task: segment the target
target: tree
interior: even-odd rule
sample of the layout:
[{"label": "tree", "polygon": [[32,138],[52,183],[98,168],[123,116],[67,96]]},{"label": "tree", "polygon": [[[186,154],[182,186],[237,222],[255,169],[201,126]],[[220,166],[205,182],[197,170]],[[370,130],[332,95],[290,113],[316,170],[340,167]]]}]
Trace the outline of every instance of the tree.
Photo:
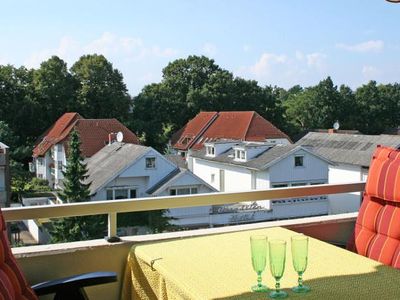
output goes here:
[{"label": "tree", "polygon": [[102,55],[93,54],[95,55],[87,55],[83,56],[72,66],[71,71],[73,77],[77,83],[76,95],[78,103],[78,109],[86,118],[117,118],[121,121],[126,120],[131,107],[131,99],[127,91],[121,72],[113,68],[112,64]]},{"label": "tree", "polygon": [[[80,142],[78,132],[74,130],[70,136],[69,151],[67,161],[66,171],[63,172],[64,178],[63,182],[64,188],[59,194],[60,198],[64,201],[68,203],[82,202],[90,200],[90,192],[89,188],[90,184],[86,184],[82,182],[87,178],[87,172],[86,165],[82,163],[83,159],[80,152]],[[51,232],[52,240],[54,242],[66,242],[91,239],[96,238],[101,238],[105,229],[105,220],[104,216],[85,216],[83,217],[74,217],[64,218],[53,222],[53,228]]]},{"label": "tree", "polygon": [[219,111],[230,110],[234,111],[245,110],[253,110],[273,122],[282,122],[282,106],[277,101],[272,87],[260,87],[256,81],[239,78],[235,78],[232,73],[219,67],[213,60],[203,56],[190,56],[185,59],[178,59],[168,64],[163,70],[163,80],[159,83],[145,86],[133,102],[133,112],[131,118],[131,127],[136,129],[140,136],[146,136],[146,143],[162,152],[171,134],[180,128],[201,111]]},{"label": "tree", "polygon": [[68,72],[67,65],[63,60],[56,56],[53,56],[49,59],[41,63],[40,68],[34,71],[33,76],[33,83],[36,96],[42,108],[43,129],[49,127],[53,121],[60,117],[64,113],[68,111],[75,111],[79,109],[75,100],[75,90],[77,87],[72,75]]}]

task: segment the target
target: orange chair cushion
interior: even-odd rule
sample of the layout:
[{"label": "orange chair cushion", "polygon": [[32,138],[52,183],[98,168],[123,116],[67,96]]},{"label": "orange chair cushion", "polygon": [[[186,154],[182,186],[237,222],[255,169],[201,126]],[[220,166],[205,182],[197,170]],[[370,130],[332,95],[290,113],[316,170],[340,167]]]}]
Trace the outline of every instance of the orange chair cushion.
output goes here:
[{"label": "orange chair cushion", "polygon": [[376,260],[385,264],[400,268],[400,151],[392,148],[384,147],[378,147],[374,153],[370,167],[363,200],[356,223],[354,237],[354,244],[356,252],[360,254]]},{"label": "orange chair cushion", "polygon": [[38,299],[34,292],[27,283],[20,269],[17,264],[16,260],[12,253],[7,236],[6,226],[0,209],[0,300],[25,300]]}]

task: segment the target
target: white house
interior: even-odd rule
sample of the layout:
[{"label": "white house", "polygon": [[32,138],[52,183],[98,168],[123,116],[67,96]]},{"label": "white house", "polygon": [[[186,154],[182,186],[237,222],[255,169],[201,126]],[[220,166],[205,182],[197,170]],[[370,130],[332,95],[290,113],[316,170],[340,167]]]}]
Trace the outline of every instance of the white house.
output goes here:
[{"label": "white house", "polygon": [[[355,134],[337,133],[333,132],[310,132],[297,142],[296,145],[308,147],[311,147],[314,152],[332,162],[329,166],[329,183],[340,183],[362,181],[366,180],[372,155],[378,145],[394,147],[399,147],[400,143],[400,135],[369,135]],[[334,214],[359,211],[361,196],[359,192],[350,194],[329,195],[330,207],[330,214]]]},{"label": "white house", "polygon": [[[152,148],[133,144],[115,142],[104,147],[90,158],[86,160],[88,171],[88,177],[85,182],[90,183],[91,200],[107,200],[150,197],[160,196],[193,194],[215,192],[214,188],[189,171],[178,167],[172,163],[158,152]],[[179,225],[190,227],[200,227],[209,225],[209,215],[211,208],[210,206],[173,209],[169,209],[169,215],[174,218],[173,223]]]},{"label": "white house", "polygon": [[[328,166],[330,162],[326,159],[315,153],[308,148],[296,145],[278,145],[263,143],[252,143],[228,141],[220,141],[212,143],[206,143],[203,149],[196,151],[190,151],[188,159],[189,170],[219,191],[231,192],[248,190],[263,189],[320,184],[328,183]],[[284,199],[272,201],[259,201],[255,204],[245,204],[249,208],[246,216],[239,221],[257,221],[273,219],[278,219],[327,214],[329,210],[327,197],[324,195],[316,197],[307,197],[296,199]],[[219,210],[223,213],[233,211],[228,206]],[[255,205],[257,207],[256,211],[264,210],[263,214],[253,215]],[[240,210],[232,209],[246,215],[246,208]],[[218,209],[213,212],[218,215]]]},{"label": "white house", "polygon": [[81,144],[81,154],[85,159],[93,155],[107,144],[113,142],[116,138],[116,133],[120,132],[120,136],[123,142],[138,144],[139,142],[135,134],[127,128],[116,119],[85,119],[77,113],[65,113],[48,129],[38,141],[33,150],[33,161],[30,165],[30,171],[36,173],[36,177],[48,180],[50,186],[56,188],[60,188],[63,177],[62,171],[65,167],[67,163],[66,156],[70,134],[74,129],[79,133]]}]

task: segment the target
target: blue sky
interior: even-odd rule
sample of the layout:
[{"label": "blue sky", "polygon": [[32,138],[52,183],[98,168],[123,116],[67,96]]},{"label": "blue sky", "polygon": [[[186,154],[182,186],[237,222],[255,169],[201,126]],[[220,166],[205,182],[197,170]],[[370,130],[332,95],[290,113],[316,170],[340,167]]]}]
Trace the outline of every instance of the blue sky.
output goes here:
[{"label": "blue sky", "polygon": [[95,53],[104,54],[123,74],[130,93],[135,96],[145,84],[161,81],[162,69],[170,61],[193,54],[203,54],[212,58],[221,66],[244,78],[257,80],[261,85],[276,85],[288,88],[296,84],[306,86],[315,84],[330,74],[336,84],[346,84],[354,88],[372,79],[383,83],[400,82],[400,34],[399,30],[400,4],[391,4],[383,0],[337,0],[333,1],[311,0],[273,0],[253,1],[237,0],[191,1],[187,0],[161,1],[62,1],[15,1],[7,0],[0,3],[1,14],[0,23],[0,64],[24,65],[35,68],[52,55],[57,55],[67,61],[69,67],[83,54]]}]

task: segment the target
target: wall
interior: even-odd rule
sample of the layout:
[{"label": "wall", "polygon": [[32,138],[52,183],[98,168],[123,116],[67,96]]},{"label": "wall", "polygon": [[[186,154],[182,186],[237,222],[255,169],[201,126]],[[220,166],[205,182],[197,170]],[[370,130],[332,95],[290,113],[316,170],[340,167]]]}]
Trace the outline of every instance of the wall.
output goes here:
[{"label": "wall", "polygon": [[[177,167],[163,157],[163,156],[153,149],[150,149],[146,154],[146,155],[142,157],[135,163],[119,175],[120,178],[127,177],[149,177],[148,189],[158,182],[170,173]],[[146,157],[156,157],[156,167],[153,169],[146,169],[145,160]]]},{"label": "wall", "polygon": [[43,228],[36,220],[30,219],[28,220],[23,220],[23,222],[34,239],[40,244],[46,244],[48,243],[50,239],[50,235],[47,230],[43,229]]},{"label": "wall", "polygon": [[[225,192],[244,191],[251,190],[251,170],[241,167],[237,167],[232,165],[217,163],[219,162],[211,162],[197,158],[193,158],[193,173],[199,177],[219,191],[220,189],[220,174],[219,170],[224,170],[225,174]],[[211,183],[211,174],[215,174],[215,181]]]},{"label": "wall", "polygon": [[[269,168],[270,178],[270,182],[272,186],[273,183],[298,182],[322,181],[328,182],[328,163],[325,161],[313,155],[306,151],[300,149],[294,153],[285,158],[278,162],[274,165]],[[304,156],[303,160],[304,166],[302,167],[294,167],[294,157],[299,155]]]},{"label": "wall", "polygon": [[[360,181],[366,179],[366,175],[365,170],[363,173],[360,166],[349,165],[343,164],[339,164],[335,166],[329,166],[329,183],[342,183]],[[357,193],[337,194],[333,195],[329,195],[329,201],[330,205],[329,214],[335,214],[351,212],[355,212],[359,210],[361,197],[359,192]]]}]

